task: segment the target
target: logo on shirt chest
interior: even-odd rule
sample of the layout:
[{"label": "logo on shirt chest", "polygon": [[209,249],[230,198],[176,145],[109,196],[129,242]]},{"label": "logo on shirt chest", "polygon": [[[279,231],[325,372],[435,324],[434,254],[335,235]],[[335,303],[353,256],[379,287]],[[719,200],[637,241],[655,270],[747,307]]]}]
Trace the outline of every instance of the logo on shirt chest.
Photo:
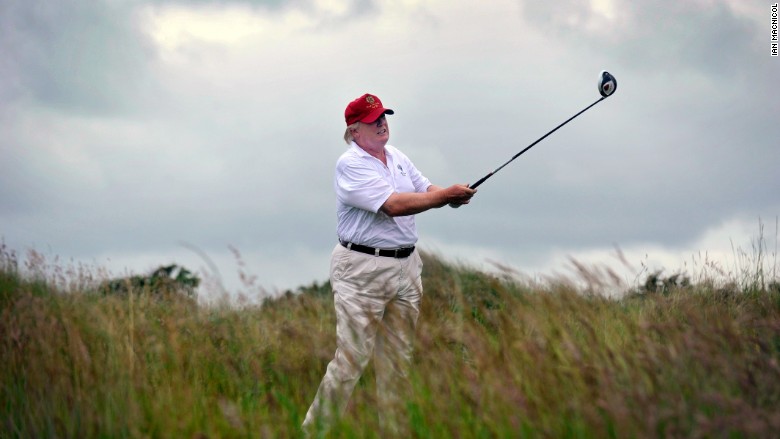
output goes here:
[{"label": "logo on shirt chest", "polygon": [[400,173],[402,176],[406,176],[407,175],[406,172],[405,172],[400,164],[398,164],[397,167],[399,169]]}]

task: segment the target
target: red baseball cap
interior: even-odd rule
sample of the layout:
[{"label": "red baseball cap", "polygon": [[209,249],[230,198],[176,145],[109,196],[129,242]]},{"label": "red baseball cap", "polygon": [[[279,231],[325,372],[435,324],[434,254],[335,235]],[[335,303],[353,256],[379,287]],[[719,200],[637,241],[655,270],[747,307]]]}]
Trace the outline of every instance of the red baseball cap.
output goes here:
[{"label": "red baseball cap", "polygon": [[394,114],[394,110],[384,108],[379,98],[368,93],[350,102],[345,111],[345,116],[346,124],[350,125],[357,122],[371,123],[375,121],[384,114]]}]

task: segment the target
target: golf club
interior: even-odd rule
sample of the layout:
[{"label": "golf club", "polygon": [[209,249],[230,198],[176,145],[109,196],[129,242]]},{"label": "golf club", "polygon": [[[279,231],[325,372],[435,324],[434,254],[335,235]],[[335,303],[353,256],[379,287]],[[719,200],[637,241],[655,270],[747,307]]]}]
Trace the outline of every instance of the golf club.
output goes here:
[{"label": "golf club", "polygon": [[606,71],[602,71],[599,75],[598,82],[598,88],[601,98],[591,104],[579,112],[556,127],[515,155],[509,160],[468,187],[472,189],[475,189],[488,179],[521,155],[538,143],[575,118],[605,99],[610,96],[615,92],[617,85],[616,78]]}]

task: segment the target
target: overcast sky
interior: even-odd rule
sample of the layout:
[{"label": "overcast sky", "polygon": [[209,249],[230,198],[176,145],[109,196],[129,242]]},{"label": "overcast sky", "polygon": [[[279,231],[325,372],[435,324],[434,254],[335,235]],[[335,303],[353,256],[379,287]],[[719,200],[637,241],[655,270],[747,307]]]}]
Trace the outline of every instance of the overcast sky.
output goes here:
[{"label": "overcast sky", "polygon": [[598,98],[596,75],[605,68],[618,79],[617,92],[533,148],[483,185],[470,205],[457,209],[445,208],[417,215],[421,246],[450,260],[488,267],[497,261],[531,276],[568,272],[570,257],[589,264],[615,264],[619,247],[636,273],[644,267],[672,271],[716,260],[727,272],[736,270],[735,248],[750,251],[763,223],[770,258],[777,242],[776,221],[780,211],[780,58],[770,56],[770,2],[735,0],[606,0],[545,2],[524,0],[410,0],[388,1],[328,0],[127,0],[0,0],[0,239],[19,255],[33,249],[51,258],[103,267],[117,274],[145,272],[162,264],[177,263],[220,276],[228,291],[251,291],[238,280],[242,271],[264,289],[277,290],[327,280],[336,223],[332,178],[336,159],[343,151],[344,109],[349,101],[370,91],[396,112],[389,119],[392,144],[404,151],[427,177],[440,186],[474,181]]}]

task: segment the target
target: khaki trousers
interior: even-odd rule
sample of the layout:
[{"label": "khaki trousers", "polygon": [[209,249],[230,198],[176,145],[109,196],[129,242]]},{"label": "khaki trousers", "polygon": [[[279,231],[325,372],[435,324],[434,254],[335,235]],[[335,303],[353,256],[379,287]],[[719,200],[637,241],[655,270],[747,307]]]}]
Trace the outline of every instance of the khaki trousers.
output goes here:
[{"label": "khaki trousers", "polygon": [[332,253],[330,274],[337,320],[337,350],[327,369],[303,424],[305,431],[316,426],[328,428],[336,418],[342,415],[355,386],[373,353],[376,381],[379,418],[384,427],[396,432],[409,390],[408,374],[412,356],[414,333],[419,314],[422,295],[421,269],[422,262],[417,251],[402,259],[364,254],[337,245]]}]

